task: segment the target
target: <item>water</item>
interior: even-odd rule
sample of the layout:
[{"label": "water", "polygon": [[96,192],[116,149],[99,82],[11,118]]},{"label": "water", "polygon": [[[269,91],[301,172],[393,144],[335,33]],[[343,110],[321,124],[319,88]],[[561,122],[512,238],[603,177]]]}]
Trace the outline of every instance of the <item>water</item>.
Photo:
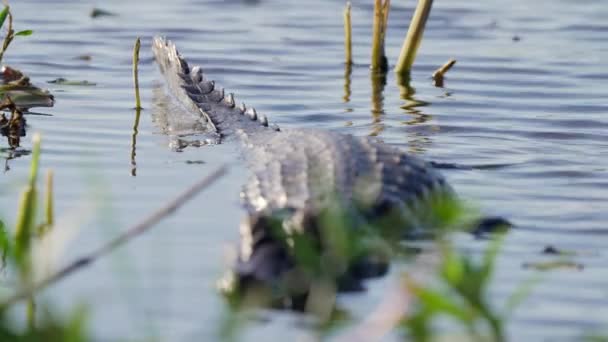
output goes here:
[{"label": "water", "polygon": [[[284,127],[319,127],[362,136],[372,134],[430,160],[471,167],[465,170],[443,170],[460,195],[478,204],[486,213],[506,216],[519,227],[509,234],[501,255],[492,294],[499,305],[517,285],[536,273],[521,266],[526,262],[553,259],[539,254],[548,244],[579,253],[572,260],[585,265],[583,270],[562,269],[544,273],[542,282],[516,314],[508,330],[513,339],[573,340],[608,327],[607,211],[608,207],[608,113],[605,62],[608,58],[606,15],[608,10],[603,1],[436,1],[413,73],[410,94],[404,100],[391,72],[382,96],[373,97],[368,67],[372,12],[371,1],[353,1],[354,65],[350,82],[350,101],[345,102],[343,54],[342,1],[208,1],[180,0],[154,4],[144,1],[105,1],[102,7],[119,15],[90,19],[93,2],[28,0],[13,3],[16,29],[34,29],[34,36],[15,40],[4,61],[26,72],[36,84],[50,88],[57,100],[55,108],[41,110],[54,116],[28,116],[29,131],[43,134],[42,167],[56,170],[57,215],[82,221],[82,229],[60,258],[65,263],[112,237],[224,162],[231,165],[231,173],[143,237],[104,260],[48,289],[43,297],[67,308],[84,301],[90,305],[94,333],[103,341],[124,337],[159,336],[164,340],[214,340],[222,317],[222,302],[214,290],[214,283],[226,267],[230,246],[237,241],[240,212],[237,194],[246,172],[238,162],[236,143],[172,152],[169,139],[154,122],[154,95],[161,79],[148,51],[152,35],[167,34],[190,60],[201,65],[219,83]],[[0,178],[2,215],[12,221],[20,184],[24,184],[30,159],[26,156],[7,161],[9,169]],[[134,116],[131,71],[131,51],[136,35],[143,38],[140,75],[144,108],[136,142],[136,176],[132,176],[131,149]],[[389,21],[387,52],[391,62],[396,61],[414,1],[395,1]],[[343,299],[357,316],[376,306],[386,289],[394,285],[395,274],[369,283],[368,293]],[[307,329],[295,328],[290,316],[281,316],[268,323],[255,323],[246,336],[251,339],[272,336],[307,336]],[[459,61],[448,74],[444,88],[433,87],[429,74],[452,56]],[[64,86],[45,83],[58,77],[95,82],[95,87]],[[458,240],[462,250],[482,251],[486,244],[461,235]],[[30,149],[29,137],[23,140],[23,149]],[[84,54],[92,56],[90,61],[75,58]]]}]

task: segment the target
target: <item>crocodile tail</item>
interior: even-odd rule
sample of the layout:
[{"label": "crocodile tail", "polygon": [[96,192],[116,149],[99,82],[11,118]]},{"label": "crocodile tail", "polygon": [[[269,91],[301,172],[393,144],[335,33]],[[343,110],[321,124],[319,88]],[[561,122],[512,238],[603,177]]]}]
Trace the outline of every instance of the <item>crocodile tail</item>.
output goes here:
[{"label": "crocodile tail", "polygon": [[153,54],[171,92],[178,101],[189,109],[201,114],[213,131],[217,133],[220,137],[233,134],[238,130],[242,130],[249,134],[271,130],[279,130],[275,125],[270,125],[266,116],[258,113],[253,107],[247,109],[244,104],[237,106],[234,95],[230,93],[226,93],[224,89],[206,77],[200,66],[190,66],[178,51],[175,45],[171,41],[161,37],[154,37],[152,45]]}]

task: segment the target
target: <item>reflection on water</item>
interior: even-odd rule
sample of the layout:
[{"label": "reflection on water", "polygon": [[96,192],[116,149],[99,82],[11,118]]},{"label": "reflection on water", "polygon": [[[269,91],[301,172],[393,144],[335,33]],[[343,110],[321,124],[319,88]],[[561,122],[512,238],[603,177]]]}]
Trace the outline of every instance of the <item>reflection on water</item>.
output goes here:
[{"label": "reflection on water", "polygon": [[0,158],[4,159],[4,172],[6,172],[10,170],[10,166],[9,162],[12,160],[20,157],[29,155],[32,152],[28,150],[8,148],[0,148]]},{"label": "reflection on water", "polygon": [[352,67],[353,69],[352,63],[345,63],[344,66],[345,66],[344,73],[344,89],[343,102],[347,103],[350,101],[351,93],[352,93],[351,89],[351,85]]},{"label": "reflection on water", "polygon": [[10,149],[17,149],[20,145],[20,138],[26,136],[26,121],[22,109],[16,107],[16,106],[8,96],[0,106],[0,110],[6,110],[10,111],[10,116],[8,119],[4,113],[0,113],[0,133],[7,138],[8,144]]},{"label": "reflection on water", "polygon": [[132,176],[136,176],[137,171],[136,154],[136,146],[138,130],[139,124],[142,108],[138,107],[136,108],[135,109],[135,120],[133,126],[133,130],[131,146],[131,174]]},{"label": "reflection on water", "polygon": [[384,108],[384,91],[387,79],[386,70],[380,71],[370,70],[371,88],[371,112],[373,119],[372,130],[369,135],[372,136],[378,136],[384,129],[383,117],[385,113]]},{"label": "reflection on water", "polygon": [[183,107],[180,103],[167,93],[162,86],[155,86],[153,90],[153,94],[152,119],[159,130],[170,139],[169,145],[174,151],[181,152],[188,147],[199,147],[217,144],[217,138],[214,134],[210,134],[205,119],[200,115]]},{"label": "reflection on water", "polygon": [[[409,74],[404,76],[401,74],[396,74],[396,79],[400,94],[400,98],[406,102],[399,107],[405,111],[409,118],[406,120],[402,121],[402,123],[409,126],[413,126],[425,124],[434,118],[431,115],[424,113],[421,107],[425,107],[431,104],[430,103],[415,98],[416,90],[411,84],[411,79]],[[416,131],[410,131],[407,137],[409,151],[416,154],[423,153],[426,149],[425,147],[430,145],[432,141],[429,136],[435,133],[434,129],[430,132],[420,130]]]}]

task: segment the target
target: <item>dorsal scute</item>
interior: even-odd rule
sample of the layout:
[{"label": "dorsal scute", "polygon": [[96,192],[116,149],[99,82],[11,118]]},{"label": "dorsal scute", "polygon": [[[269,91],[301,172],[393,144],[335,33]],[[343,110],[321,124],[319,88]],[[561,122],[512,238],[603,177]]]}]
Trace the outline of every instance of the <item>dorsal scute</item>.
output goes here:
[{"label": "dorsal scute", "polygon": [[[188,107],[194,106],[199,108],[201,113],[216,132],[222,135],[231,134],[240,128],[249,135],[264,132],[272,133],[277,130],[268,128],[268,120],[265,115],[259,116],[254,108],[247,109],[244,104],[237,108],[235,97],[232,93],[228,93],[213,80],[207,78],[201,66],[190,66],[187,61],[178,51],[173,42],[161,37],[155,37],[152,45],[155,58],[174,96]],[[244,113],[251,121],[240,119]]]}]

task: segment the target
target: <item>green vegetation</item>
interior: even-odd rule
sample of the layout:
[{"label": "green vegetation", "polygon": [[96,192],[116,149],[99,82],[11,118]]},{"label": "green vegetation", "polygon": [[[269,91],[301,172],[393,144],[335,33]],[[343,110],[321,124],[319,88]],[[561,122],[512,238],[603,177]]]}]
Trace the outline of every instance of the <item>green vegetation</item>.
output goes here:
[{"label": "green vegetation", "polygon": [[140,110],[142,109],[140,97],[138,72],[139,56],[141,42],[139,36],[136,40],[133,51],[133,75],[135,94],[135,98],[136,104],[135,109]]},{"label": "green vegetation", "polygon": [[[3,257],[3,263],[16,273],[18,280],[12,296],[0,298],[0,341],[86,341],[86,317],[84,309],[78,308],[72,318],[64,320],[48,306],[37,307],[34,297],[39,291],[85,267],[148,230],[162,219],[174,211],[196,194],[218,179],[226,172],[226,168],[222,167],[198,182],[161,208],[137,224],[92,252],[59,269],[44,279],[38,280],[36,275],[33,255],[36,248],[44,248],[40,242],[47,234],[52,233],[54,222],[52,172],[47,172],[44,203],[40,204],[38,198],[38,182],[40,151],[40,135],[36,134],[33,137],[32,157],[29,180],[21,196],[14,233],[12,236],[4,223],[0,221],[0,246]],[[24,332],[5,314],[22,300],[27,300],[27,328]],[[44,221],[38,222],[38,208],[44,208]],[[41,319],[36,319],[39,312],[43,313]]]},{"label": "green vegetation", "polygon": [[16,32],[13,28],[13,17],[9,6],[5,5],[3,9],[0,13],[0,28],[2,28],[7,18],[8,22],[7,33],[2,44],[2,48],[0,51],[0,63],[2,63],[3,58],[4,54],[15,37],[20,36],[29,36],[34,32],[31,30],[23,30]]},{"label": "green vegetation", "polygon": [[[36,243],[41,239],[51,230],[54,222],[53,204],[52,173],[47,173],[46,190],[42,206],[38,198],[38,180],[41,138],[36,133],[33,137],[32,157],[29,180],[25,188],[22,192],[17,213],[17,219],[13,235],[10,234],[3,222],[0,222],[0,248],[2,249],[3,261],[17,276],[17,288],[29,288],[35,280],[33,255],[35,248],[42,248]],[[82,308],[77,309],[72,317],[66,320],[62,319],[47,306],[37,307],[33,294],[27,296],[27,325],[25,330],[21,329],[12,320],[8,314],[9,309],[13,306],[5,305],[0,305],[0,341],[85,341],[85,327],[86,315]],[[40,206],[44,208],[45,216],[43,222],[38,222],[38,210]],[[42,313],[41,319],[37,319],[37,311]]]},{"label": "green vegetation", "polygon": [[[221,336],[231,341],[244,328],[248,314],[256,307],[274,307],[301,310],[317,318],[320,336],[361,334],[359,327],[366,324],[361,321],[354,321],[335,304],[339,289],[361,289],[360,279],[352,273],[358,265],[364,267],[368,277],[381,276],[392,261],[404,260],[413,267],[412,274],[408,271],[403,274],[403,285],[396,296],[413,298],[413,302],[397,310],[394,317],[386,318],[391,330],[397,329],[414,341],[429,341],[446,333],[436,327],[436,323],[448,316],[464,331],[468,340],[505,341],[504,327],[512,311],[527,295],[533,283],[528,281],[509,298],[503,310],[499,312],[488,301],[488,288],[492,278],[499,249],[502,244],[502,235],[496,235],[479,261],[456,250],[449,241],[450,232],[471,227],[475,213],[455,197],[438,197],[420,209],[419,218],[435,227],[435,244],[427,249],[437,255],[438,262],[430,268],[424,267],[424,273],[434,274],[435,282],[421,281],[417,279],[415,270],[418,256],[399,237],[403,232],[394,228],[408,226],[396,213],[390,213],[381,220],[364,224],[356,220],[354,214],[337,206],[330,207],[316,218],[303,218],[306,223],[316,222],[317,232],[304,232],[290,228],[291,213],[277,213],[274,219],[263,223],[270,227],[273,241],[279,244],[294,261],[295,267],[287,270],[270,285],[258,284],[243,286],[233,273],[220,286],[232,308],[222,327]],[[393,299],[389,296],[386,302],[399,303],[397,298]],[[345,325],[355,327],[344,330]]]}]

